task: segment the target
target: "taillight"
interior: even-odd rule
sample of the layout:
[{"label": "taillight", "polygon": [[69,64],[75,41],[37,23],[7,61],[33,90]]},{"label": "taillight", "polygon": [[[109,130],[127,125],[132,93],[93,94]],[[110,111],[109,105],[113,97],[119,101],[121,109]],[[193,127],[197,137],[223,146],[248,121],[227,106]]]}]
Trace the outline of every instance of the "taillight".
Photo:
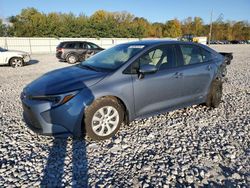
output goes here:
[{"label": "taillight", "polygon": [[56,51],[61,52],[63,52],[63,48],[56,48]]}]

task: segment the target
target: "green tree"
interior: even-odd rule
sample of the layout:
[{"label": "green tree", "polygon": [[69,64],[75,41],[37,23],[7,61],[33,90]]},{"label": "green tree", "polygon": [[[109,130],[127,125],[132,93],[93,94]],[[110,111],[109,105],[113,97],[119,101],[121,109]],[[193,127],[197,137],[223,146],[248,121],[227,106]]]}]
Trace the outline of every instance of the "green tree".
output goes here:
[{"label": "green tree", "polygon": [[183,22],[182,20],[181,26],[182,24],[181,29],[182,27],[182,33],[185,34],[194,34],[192,28],[192,24],[193,20],[192,22],[192,17],[190,17],[186,18]]},{"label": "green tree", "polygon": [[142,38],[148,37],[149,36],[149,32],[150,24],[145,18],[139,17],[135,17],[133,21],[132,27],[131,29],[133,37]]},{"label": "green tree", "polygon": [[5,32],[5,28],[3,23],[1,19],[0,20],[0,37],[4,36]]},{"label": "green tree", "polygon": [[33,8],[28,8],[22,10],[20,15],[14,16],[10,18],[10,20],[13,24],[14,35],[17,36],[29,37],[36,36],[43,36],[45,30],[47,29],[45,23],[45,15],[42,14],[35,9]]},{"label": "green tree", "polygon": [[198,17],[194,17],[194,20],[192,22],[192,28],[191,30],[194,35],[198,36],[202,36],[203,34],[203,22],[202,18]]},{"label": "green tree", "polygon": [[9,24],[7,24],[9,23],[5,24],[2,19],[0,19],[0,37],[10,36],[14,36],[13,35],[11,32],[11,28]]},{"label": "green tree", "polygon": [[173,38],[180,37],[182,35],[181,24],[177,19],[173,19],[175,20],[171,20],[166,23],[165,26],[163,34],[164,37],[169,37]]},{"label": "green tree", "polygon": [[[95,38],[104,37],[132,37],[136,38],[155,37],[178,37],[184,34],[193,34],[197,36],[208,36],[210,26],[208,24],[204,24],[202,19],[199,17],[189,17],[181,22],[176,19],[167,21],[165,24],[161,23],[151,23],[144,18],[135,16],[127,12],[109,12],[102,10],[97,11],[89,17],[83,14],[77,15],[70,13],[58,13],[54,12],[45,14],[33,8],[27,8],[22,10],[20,14],[10,17],[9,20],[12,24],[12,26],[5,26],[0,19],[0,36],[7,34],[8,36],[25,37],[97,37]],[[232,40],[236,39],[241,40],[249,40],[250,36],[250,26],[248,22],[242,21],[235,22],[233,21],[225,21],[213,22],[212,40]]]},{"label": "green tree", "polygon": [[46,17],[46,22],[47,28],[45,33],[46,33],[45,35],[49,37],[63,37],[65,36],[63,32],[62,26],[63,22],[62,23],[62,18],[61,14],[55,13],[49,13]]}]

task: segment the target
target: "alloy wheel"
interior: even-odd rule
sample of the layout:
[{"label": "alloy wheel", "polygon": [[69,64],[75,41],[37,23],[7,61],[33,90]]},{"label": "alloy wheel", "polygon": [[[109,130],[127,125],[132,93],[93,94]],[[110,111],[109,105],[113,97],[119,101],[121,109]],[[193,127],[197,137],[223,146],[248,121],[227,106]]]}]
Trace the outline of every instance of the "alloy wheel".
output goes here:
[{"label": "alloy wheel", "polygon": [[119,121],[119,114],[115,107],[109,106],[105,106],[97,110],[93,116],[91,125],[94,133],[99,136],[105,136],[109,135],[114,132],[118,125]]},{"label": "alloy wheel", "polygon": [[12,66],[15,67],[20,67],[24,64],[23,63],[21,59],[18,59],[16,58],[12,60]]}]

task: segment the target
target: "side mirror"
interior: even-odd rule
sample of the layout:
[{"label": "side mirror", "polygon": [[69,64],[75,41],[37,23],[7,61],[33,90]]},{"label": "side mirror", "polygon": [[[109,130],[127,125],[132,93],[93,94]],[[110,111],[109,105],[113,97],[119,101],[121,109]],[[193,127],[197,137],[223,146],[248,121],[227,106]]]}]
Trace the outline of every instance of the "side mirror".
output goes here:
[{"label": "side mirror", "polygon": [[143,65],[142,65],[139,70],[139,73],[146,74],[151,74],[157,72],[157,67],[153,65],[147,64]]},{"label": "side mirror", "polygon": [[152,74],[156,72],[158,71],[156,70],[158,70],[156,66],[148,64],[144,64],[146,65],[142,65],[139,70],[139,74],[138,77],[139,79],[143,79],[145,74]]}]

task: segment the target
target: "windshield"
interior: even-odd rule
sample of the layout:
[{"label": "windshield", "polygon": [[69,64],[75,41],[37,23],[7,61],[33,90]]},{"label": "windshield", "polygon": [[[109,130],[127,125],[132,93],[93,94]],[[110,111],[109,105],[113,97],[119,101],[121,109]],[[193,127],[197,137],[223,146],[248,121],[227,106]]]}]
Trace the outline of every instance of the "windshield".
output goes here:
[{"label": "windshield", "polygon": [[3,52],[8,50],[0,47],[0,52]]},{"label": "windshield", "polygon": [[93,56],[80,64],[83,66],[88,66],[100,69],[114,70],[118,68],[125,63],[131,58],[140,52],[145,46],[146,45],[136,45],[126,44],[122,44],[103,51]]}]

